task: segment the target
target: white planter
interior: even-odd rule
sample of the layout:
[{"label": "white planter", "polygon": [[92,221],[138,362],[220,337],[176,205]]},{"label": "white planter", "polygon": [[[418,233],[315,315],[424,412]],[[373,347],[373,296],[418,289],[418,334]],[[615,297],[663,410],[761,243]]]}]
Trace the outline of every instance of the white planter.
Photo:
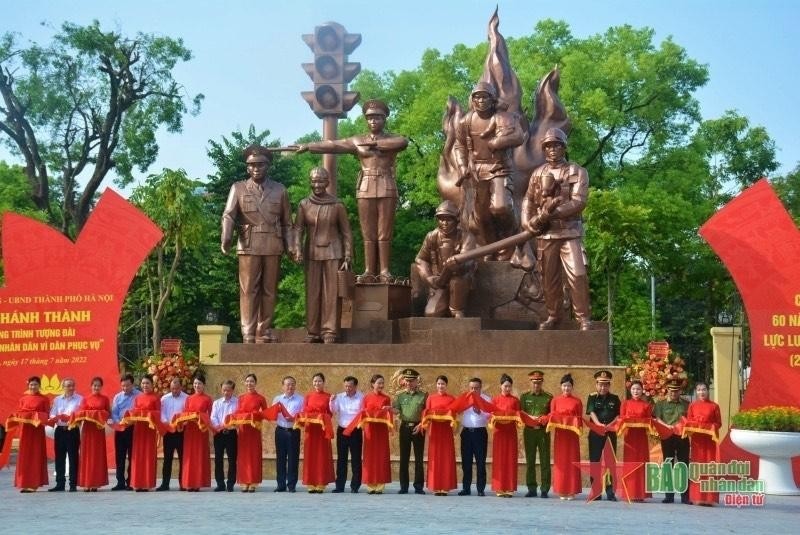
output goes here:
[{"label": "white planter", "polygon": [[731,429],[730,438],[735,445],[759,457],[759,470],[758,479],[765,482],[766,494],[775,495],[800,495],[800,491],[794,482],[792,470],[791,458],[800,455],[800,433],[787,432],[754,431],[750,430]]}]

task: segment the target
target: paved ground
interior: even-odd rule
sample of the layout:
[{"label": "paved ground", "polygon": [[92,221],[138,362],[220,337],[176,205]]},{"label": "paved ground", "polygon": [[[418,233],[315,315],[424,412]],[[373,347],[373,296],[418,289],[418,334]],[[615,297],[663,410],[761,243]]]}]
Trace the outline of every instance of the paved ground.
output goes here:
[{"label": "paved ground", "polygon": [[184,533],[188,535],[249,533],[314,534],[383,532],[408,534],[467,533],[633,533],[639,534],[720,533],[796,533],[800,509],[800,497],[767,496],[765,506],[758,508],[715,507],[711,508],[660,504],[661,495],[657,495],[650,503],[636,504],[601,502],[585,503],[585,499],[567,502],[554,499],[524,498],[521,493],[509,500],[492,496],[478,497],[397,495],[397,483],[387,487],[387,494],[372,497],[363,491],[357,495],[341,494],[273,493],[274,481],[265,481],[255,494],[206,492],[190,493],[176,491],[155,493],[112,492],[105,490],[95,493],[48,493],[42,489],[34,494],[21,494],[13,486],[12,466],[0,472],[0,534],[41,535],[45,533],[95,535],[144,533],[151,535]]}]

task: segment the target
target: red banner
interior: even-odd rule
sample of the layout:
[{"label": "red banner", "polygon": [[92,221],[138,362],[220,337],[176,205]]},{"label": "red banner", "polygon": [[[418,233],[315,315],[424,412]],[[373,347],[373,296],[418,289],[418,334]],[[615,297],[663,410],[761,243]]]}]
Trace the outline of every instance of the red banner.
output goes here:
[{"label": "red banner", "polygon": [[[800,391],[797,387],[800,382],[800,278],[796,275],[800,260],[800,235],[793,221],[767,180],[763,179],[737,197],[715,214],[700,230],[700,235],[705,238],[730,272],[743,300],[751,330],[752,350],[750,379],[740,408],[745,409],[769,405],[800,406]],[[750,460],[755,458],[732,445],[726,436],[721,449],[723,457]],[[795,480],[800,479],[800,462],[795,458]]]},{"label": "red banner", "polygon": [[78,393],[89,394],[91,377],[102,376],[106,385],[106,395],[113,396],[118,386],[117,333],[119,316],[130,282],[146,256],[162,235],[161,231],[141,212],[111,190],[106,189],[75,243],[45,224],[13,213],[4,214],[2,224],[2,247],[6,285],[0,289],[0,422],[15,410],[18,400],[26,389],[28,376],[42,377],[42,394],[53,396],[61,394],[60,380],[67,376],[75,378]]},{"label": "red banner", "polygon": [[655,355],[659,357],[668,357],[670,348],[668,342],[664,341],[652,341],[648,343],[648,354]]}]

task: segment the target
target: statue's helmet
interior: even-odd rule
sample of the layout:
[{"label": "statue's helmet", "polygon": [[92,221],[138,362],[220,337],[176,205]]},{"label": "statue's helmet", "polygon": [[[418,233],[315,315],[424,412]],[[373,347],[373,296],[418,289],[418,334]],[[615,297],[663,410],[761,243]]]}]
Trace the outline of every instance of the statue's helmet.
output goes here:
[{"label": "statue's helmet", "polygon": [[476,94],[481,92],[489,94],[494,101],[498,99],[497,91],[493,84],[486,82],[478,82],[473,88],[471,93],[470,98],[473,98]]},{"label": "statue's helmet", "polygon": [[544,137],[542,138],[541,145],[543,146],[548,143],[555,142],[560,142],[565,148],[567,145],[567,136],[564,131],[558,128],[549,128],[545,133]]},{"label": "statue's helmet", "polygon": [[457,206],[451,201],[445,199],[437,208],[435,214],[437,218],[442,216],[451,217],[457,219],[459,215],[459,210]]}]

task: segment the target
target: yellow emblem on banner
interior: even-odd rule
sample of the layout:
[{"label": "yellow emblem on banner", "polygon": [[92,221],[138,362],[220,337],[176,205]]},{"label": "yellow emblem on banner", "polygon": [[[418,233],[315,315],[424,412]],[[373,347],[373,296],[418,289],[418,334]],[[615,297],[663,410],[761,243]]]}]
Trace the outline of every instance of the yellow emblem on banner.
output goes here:
[{"label": "yellow emblem on banner", "polygon": [[42,375],[41,379],[41,383],[40,392],[45,395],[52,395],[57,396],[63,394],[63,390],[61,384],[61,380],[56,373],[51,378],[46,375]]}]

